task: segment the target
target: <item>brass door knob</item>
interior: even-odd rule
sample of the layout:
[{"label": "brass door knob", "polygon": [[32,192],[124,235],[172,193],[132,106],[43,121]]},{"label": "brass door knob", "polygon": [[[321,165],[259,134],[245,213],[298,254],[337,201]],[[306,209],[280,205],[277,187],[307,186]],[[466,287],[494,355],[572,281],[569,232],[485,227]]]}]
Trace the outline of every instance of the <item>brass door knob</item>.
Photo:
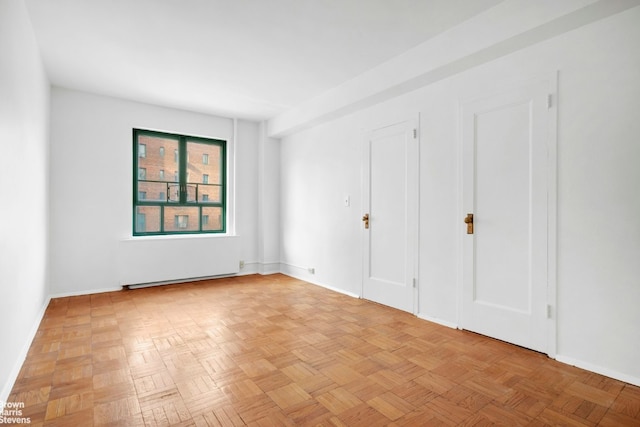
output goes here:
[{"label": "brass door knob", "polygon": [[369,215],[367,212],[362,218],[363,223],[364,221],[364,225],[365,229],[368,229],[369,227]]},{"label": "brass door knob", "polygon": [[467,225],[467,234],[474,234],[474,225],[473,227],[474,221],[474,216],[472,213],[468,213],[465,218],[464,221]]}]

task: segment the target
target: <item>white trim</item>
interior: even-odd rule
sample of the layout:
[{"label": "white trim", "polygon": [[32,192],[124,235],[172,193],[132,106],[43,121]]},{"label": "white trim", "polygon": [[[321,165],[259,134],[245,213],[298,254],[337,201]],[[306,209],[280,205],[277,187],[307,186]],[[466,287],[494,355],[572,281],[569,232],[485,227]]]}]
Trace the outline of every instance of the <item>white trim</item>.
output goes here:
[{"label": "white trim", "polygon": [[57,294],[53,294],[48,297],[51,299],[68,297],[88,295],[101,293],[121,291],[123,290],[123,287],[114,287],[110,288],[104,288],[87,290],[83,290],[67,292]]},{"label": "white trim", "polygon": [[251,262],[245,262],[244,265],[236,275],[239,276],[243,276],[255,274],[265,275],[276,274],[281,272],[280,261],[272,262],[261,262],[253,261]]},{"label": "white trim", "polygon": [[621,381],[637,386],[640,386],[640,377],[636,377],[626,374],[604,367],[570,357],[561,355],[556,355],[555,359],[560,362],[566,364],[582,369],[612,378]]},{"label": "white trim", "polygon": [[238,272],[235,274],[238,276],[243,276],[257,274],[259,273],[259,263],[257,262],[249,262],[245,261],[244,266],[240,267]]},{"label": "white trim", "polygon": [[547,284],[547,305],[551,307],[551,312],[547,324],[547,354],[552,358],[556,358],[557,348],[557,249],[557,193],[558,189],[557,174],[557,142],[558,128],[557,124],[559,84],[558,71],[548,72],[548,91],[551,96],[552,103],[548,107],[547,164]]},{"label": "white trim", "polygon": [[414,291],[413,314],[418,315],[420,311],[420,291],[421,287],[420,272],[420,259],[421,261],[420,250],[421,213],[420,209],[421,203],[421,174],[422,152],[421,148],[423,142],[421,128],[421,114],[419,110],[416,115],[416,121],[414,131],[414,138],[417,144],[417,157],[416,155],[417,169],[416,174],[417,196],[415,210],[416,226],[414,236]]},{"label": "white trim", "polygon": [[39,312],[25,340],[25,343],[16,360],[13,368],[9,373],[6,383],[0,392],[0,402],[6,402],[14,386],[19,374],[28,354],[30,348],[35,338],[50,302],[51,297],[46,297],[44,303]]},{"label": "white trim", "polygon": [[281,272],[281,263],[279,262],[263,262],[259,263],[259,274],[264,275],[276,274]]},{"label": "white trim", "polygon": [[233,236],[236,235],[236,196],[237,192],[236,185],[236,167],[238,122],[236,118],[232,118],[232,135],[227,142],[226,152],[227,168],[226,172],[227,176],[226,185],[227,198],[226,209],[226,234]]},{"label": "white trim", "polygon": [[334,287],[318,281],[313,279],[313,275],[307,271],[307,269],[302,267],[291,264],[285,263],[281,263],[281,269],[280,273],[297,279],[302,280],[311,284],[322,287],[332,291],[346,295],[355,298],[361,298],[358,294]]},{"label": "white trim", "polygon": [[456,135],[456,150],[457,186],[456,209],[454,217],[452,221],[452,226],[457,230],[456,235],[456,312],[455,318],[456,322],[460,329],[464,329],[462,319],[463,309],[463,297],[464,293],[463,278],[464,262],[463,258],[464,250],[464,239],[465,235],[464,228],[461,224],[462,219],[461,214],[463,210],[464,177],[463,156],[464,152],[463,147],[463,107],[467,100],[460,98],[457,100]]},{"label": "white trim", "polygon": [[217,239],[233,237],[240,237],[236,234],[228,233],[199,233],[197,234],[175,234],[159,235],[137,236],[130,236],[119,239],[120,242],[139,241],[149,240],[151,241],[174,240],[204,239]]},{"label": "white trim", "polygon": [[416,316],[421,319],[427,321],[441,325],[450,328],[455,329],[459,329],[457,324],[455,322],[451,322],[441,319],[432,317],[418,313]]}]

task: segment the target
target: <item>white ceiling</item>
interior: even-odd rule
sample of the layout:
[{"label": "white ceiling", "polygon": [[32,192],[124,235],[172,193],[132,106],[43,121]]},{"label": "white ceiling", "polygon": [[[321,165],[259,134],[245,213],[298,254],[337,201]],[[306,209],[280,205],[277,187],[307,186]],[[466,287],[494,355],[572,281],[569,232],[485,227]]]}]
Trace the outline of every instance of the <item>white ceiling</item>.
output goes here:
[{"label": "white ceiling", "polygon": [[45,66],[53,85],[160,105],[207,113],[257,120],[267,119],[337,86],[497,4],[503,0],[55,0],[26,0]]}]

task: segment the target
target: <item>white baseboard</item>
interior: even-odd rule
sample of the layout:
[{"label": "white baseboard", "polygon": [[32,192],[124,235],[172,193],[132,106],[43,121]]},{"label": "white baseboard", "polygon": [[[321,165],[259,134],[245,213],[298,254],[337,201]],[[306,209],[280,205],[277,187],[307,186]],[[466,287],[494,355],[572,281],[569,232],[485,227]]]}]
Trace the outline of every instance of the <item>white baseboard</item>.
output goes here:
[{"label": "white baseboard", "polygon": [[591,363],[558,354],[555,359],[560,362],[596,373],[602,375],[637,386],[640,386],[640,378],[615,371],[611,369],[592,364]]},{"label": "white baseboard", "polygon": [[46,297],[43,305],[38,313],[29,333],[25,338],[25,342],[21,351],[18,356],[13,368],[10,373],[6,383],[0,392],[0,402],[7,402],[9,396],[26,358],[32,343],[36,335],[50,301],[52,297]]},{"label": "white baseboard", "polygon": [[276,274],[281,272],[281,266],[280,262],[264,262],[259,264],[259,274],[264,275]]},{"label": "white baseboard", "polygon": [[256,274],[267,275],[280,273],[280,262],[245,262],[243,267],[239,271],[236,275],[241,276]]},{"label": "white baseboard", "polygon": [[87,290],[67,292],[57,294],[53,294],[48,298],[52,299],[65,297],[69,297],[87,295],[101,293],[109,292],[122,291],[123,287],[115,287],[111,288],[93,289]]},{"label": "white baseboard", "polygon": [[257,262],[245,262],[243,266],[241,267],[240,268],[237,274],[239,276],[243,276],[255,274],[259,274],[259,263]]},{"label": "white baseboard", "polygon": [[452,322],[446,321],[442,319],[432,317],[418,313],[417,316],[418,318],[447,327],[454,329],[458,329],[458,325],[456,323]]},{"label": "white baseboard", "polygon": [[288,276],[325,288],[332,291],[336,292],[355,298],[361,298],[358,294],[334,287],[321,282],[316,279],[314,274],[309,272],[308,269],[290,264],[281,263],[281,273]]}]

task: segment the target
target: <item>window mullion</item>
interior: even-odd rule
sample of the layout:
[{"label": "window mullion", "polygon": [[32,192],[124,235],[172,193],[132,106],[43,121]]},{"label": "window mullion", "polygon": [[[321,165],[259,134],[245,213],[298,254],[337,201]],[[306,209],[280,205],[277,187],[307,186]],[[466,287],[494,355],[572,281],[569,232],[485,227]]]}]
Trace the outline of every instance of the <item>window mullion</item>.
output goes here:
[{"label": "window mullion", "polygon": [[187,200],[187,146],[185,137],[180,137],[179,144],[179,184],[180,200],[180,204],[186,204]]}]

